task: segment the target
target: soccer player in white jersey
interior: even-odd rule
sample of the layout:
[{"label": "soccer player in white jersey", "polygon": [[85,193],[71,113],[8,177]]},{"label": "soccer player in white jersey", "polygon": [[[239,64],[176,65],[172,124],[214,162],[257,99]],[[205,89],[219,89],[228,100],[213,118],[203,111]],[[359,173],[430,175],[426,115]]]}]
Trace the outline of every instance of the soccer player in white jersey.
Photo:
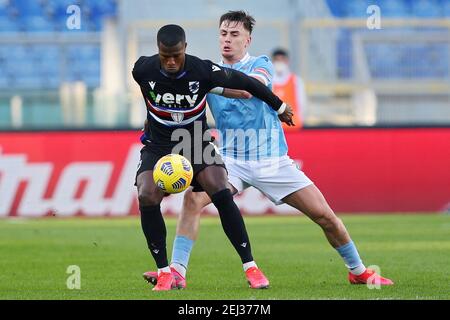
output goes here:
[{"label": "soccer player in white jersey", "polygon": [[[253,97],[249,99],[228,99],[220,95],[208,94],[207,98],[222,141],[220,150],[227,168],[229,180],[233,193],[242,192],[247,186],[253,186],[258,189],[276,204],[286,203],[302,212],[321,227],[329,243],[340,255],[349,271],[347,276],[351,284],[370,284],[393,285],[392,281],[379,275],[372,270],[366,268],[342,221],[336,216],[317,187],[313,183],[294,163],[287,154],[288,149],[284,134],[277,113],[262,101]],[[252,57],[247,51],[251,41],[251,34],[255,20],[244,11],[231,11],[220,17],[220,46],[222,58],[220,65],[241,71],[255,78],[270,87],[273,75],[273,65],[267,56]],[[185,193],[182,213],[179,218],[172,256],[171,269],[179,288],[186,287],[186,272],[191,251],[198,234],[201,210],[212,201],[205,192],[194,192],[190,189]],[[252,288],[267,288],[270,282],[259,271],[257,266],[253,261],[242,265]],[[152,283],[156,283],[156,272],[145,272],[143,278]],[[242,141],[238,135],[231,132],[256,132],[256,135],[248,134],[249,139]],[[246,97],[248,93],[236,91],[228,91],[226,96]],[[253,280],[251,274],[262,275]]]}]

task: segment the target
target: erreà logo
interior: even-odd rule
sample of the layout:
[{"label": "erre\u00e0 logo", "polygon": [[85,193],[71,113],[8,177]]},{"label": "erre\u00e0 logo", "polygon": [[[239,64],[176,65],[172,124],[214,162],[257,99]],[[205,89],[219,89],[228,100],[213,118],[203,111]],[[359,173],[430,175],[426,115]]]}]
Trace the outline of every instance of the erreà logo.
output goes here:
[{"label": "erre\u00e0 logo", "polygon": [[161,99],[164,104],[168,104],[170,105],[176,103],[177,105],[181,105],[182,104],[184,100],[188,103],[190,107],[194,107],[196,101],[198,97],[198,95],[196,94],[192,96],[188,95],[176,94],[176,95],[169,93],[162,94],[164,95],[158,94],[155,98],[154,96],[155,103],[159,104],[161,101]]}]

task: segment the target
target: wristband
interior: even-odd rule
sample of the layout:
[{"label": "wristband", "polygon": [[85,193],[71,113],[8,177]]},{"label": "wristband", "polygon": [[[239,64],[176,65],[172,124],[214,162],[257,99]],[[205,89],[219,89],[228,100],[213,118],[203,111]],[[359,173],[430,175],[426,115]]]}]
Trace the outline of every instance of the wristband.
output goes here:
[{"label": "wristband", "polygon": [[277,114],[279,115],[283,114],[287,106],[286,103],[283,102],[283,103],[279,109],[277,110]]},{"label": "wristband", "polygon": [[222,95],[224,91],[224,88],[222,87],[216,87],[212,89],[208,92],[215,94],[220,95]]}]

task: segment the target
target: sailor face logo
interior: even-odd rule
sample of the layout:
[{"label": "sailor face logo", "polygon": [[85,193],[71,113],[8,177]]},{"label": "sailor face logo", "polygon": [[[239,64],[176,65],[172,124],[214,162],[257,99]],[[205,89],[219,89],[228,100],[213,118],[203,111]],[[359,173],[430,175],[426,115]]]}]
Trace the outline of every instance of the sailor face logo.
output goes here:
[{"label": "sailor face logo", "polygon": [[184,118],[184,114],[183,113],[173,112],[172,111],[171,116],[174,122],[179,123],[181,123],[182,122]]},{"label": "sailor face logo", "polygon": [[190,93],[196,94],[199,90],[199,81],[193,81],[189,82],[189,90],[192,92]]}]

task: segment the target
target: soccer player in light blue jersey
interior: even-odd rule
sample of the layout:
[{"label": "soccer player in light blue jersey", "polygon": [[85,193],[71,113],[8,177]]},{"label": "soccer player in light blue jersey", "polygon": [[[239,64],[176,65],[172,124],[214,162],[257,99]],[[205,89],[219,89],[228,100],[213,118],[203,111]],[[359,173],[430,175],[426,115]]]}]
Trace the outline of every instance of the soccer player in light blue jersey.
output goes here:
[{"label": "soccer player in light blue jersey", "polygon": [[[217,88],[216,93],[235,98],[229,99],[220,95],[208,94],[207,99],[220,135],[220,151],[227,168],[230,187],[234,193],[242,192],[246,187],[253,186],[258,189],[276,204],[286,203],[302,212],[321,227],[330,244],[342,258],[348,270],[348,278],[351,284],[367,284],[392,285],[392,281],[379,275],[372,270],[366,268],[342,221],[336,216],[317,187],[313,183],[295,164],[287,154],[288,148],[278,114],[262,101],[254,97],[250,97],[248,93],[235,90]],[[220,65],[241,71],[255,78],[271,88],[273,73],[273,65],[267,56],[253,57],[247,51],[251,41],[251,34],[255,20],[244,11],[230,11],[220,18],[220,44],[222,59]],[[193,192],[189,190],[185,193],[182,213],[179,218],[172,256],[171,269],[179,288],[186,287],[186,272],[191,251],[198,234],[201,210],[212,201],[205,192]],[[242,265],[251,288],[266,288],[270,284],[253,260]],[[156,280],[156,272],[146,272],[143,277],[154,284]]]}]

